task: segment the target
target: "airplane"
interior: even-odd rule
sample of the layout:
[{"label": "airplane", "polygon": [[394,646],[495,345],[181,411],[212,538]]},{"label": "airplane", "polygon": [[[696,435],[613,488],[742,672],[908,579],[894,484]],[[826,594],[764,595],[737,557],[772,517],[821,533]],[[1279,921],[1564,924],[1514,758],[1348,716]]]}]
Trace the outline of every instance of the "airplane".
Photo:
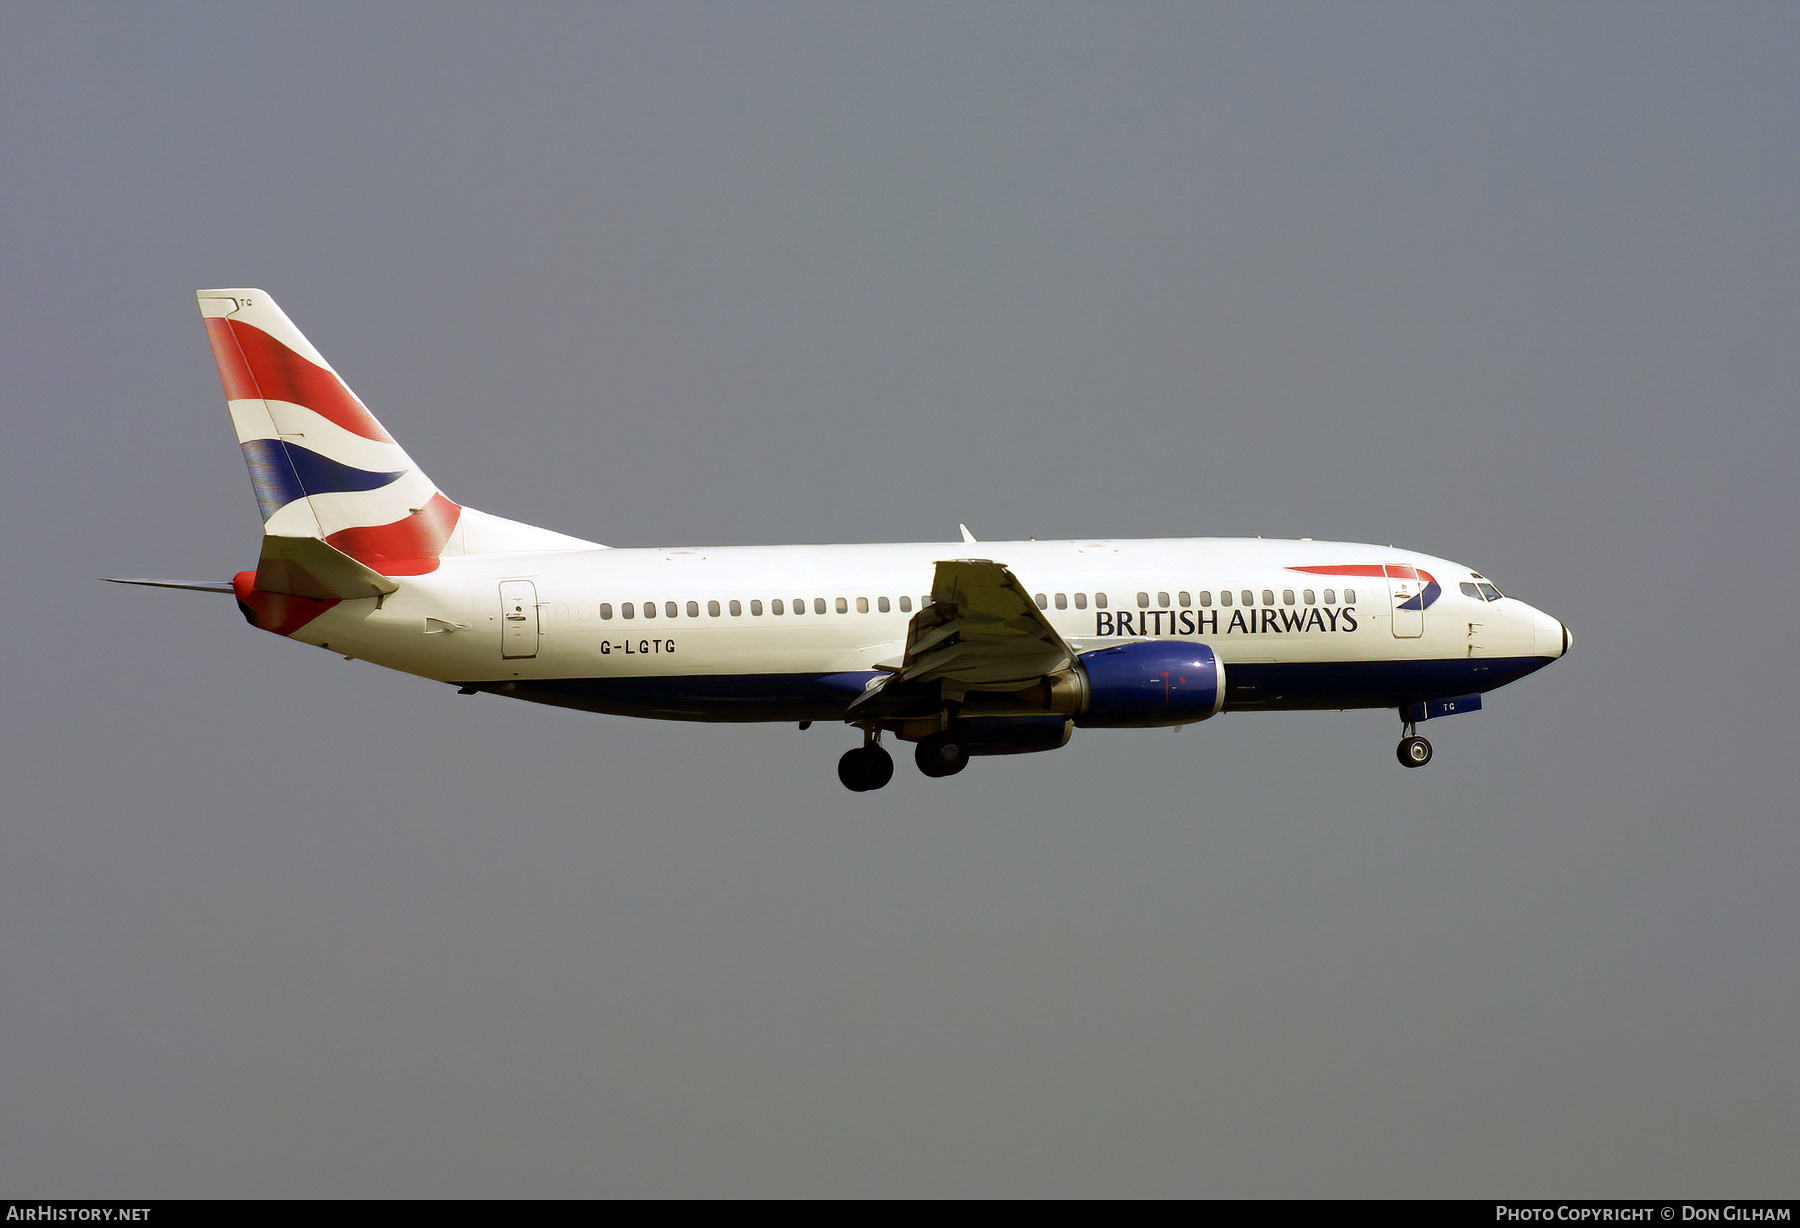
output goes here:
[{"label": "airplane", "polygon": [[1573,644],[1568,628],[1455,561],[1385,546],[1327,541],[1215,538],[980,542],[962,525],[960,543],[616,548],[509,520],[450,501],[392,437],[266,292],[248,288],[199,290],[198,302],[264,523],[258,565],[223,582],[109,578],[113,582],[233,594],[250,626],[458,688],[589,712],[699,722],[841,722],[862,736],[838,761],[840,783],[855,793],[884,788],[895,772],[883,735],[913,744],[917,768],[930,779],[957,775],[973,757],[1044,752],[1066,745],[1075,728],[1183,727],[1226,712],[1391,708],[1401,717],[1400,764],[1417,769],[1433,758],[1420,722],[1481,709],[1483,696],[1562,658]]}]

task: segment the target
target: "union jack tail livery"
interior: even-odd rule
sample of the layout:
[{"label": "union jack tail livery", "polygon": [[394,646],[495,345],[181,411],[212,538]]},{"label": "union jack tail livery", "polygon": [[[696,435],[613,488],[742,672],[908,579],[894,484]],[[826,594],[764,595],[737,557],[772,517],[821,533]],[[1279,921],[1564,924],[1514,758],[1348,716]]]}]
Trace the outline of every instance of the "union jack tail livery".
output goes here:
[{"label": "union jack tail livery", "polygon": [[462,510],[443,495],[269,296],[256,289],[200,290],[199,301],[238,438],[245,457],[268,537],[318,539],[382,576],[413,576],[435,571]]}]

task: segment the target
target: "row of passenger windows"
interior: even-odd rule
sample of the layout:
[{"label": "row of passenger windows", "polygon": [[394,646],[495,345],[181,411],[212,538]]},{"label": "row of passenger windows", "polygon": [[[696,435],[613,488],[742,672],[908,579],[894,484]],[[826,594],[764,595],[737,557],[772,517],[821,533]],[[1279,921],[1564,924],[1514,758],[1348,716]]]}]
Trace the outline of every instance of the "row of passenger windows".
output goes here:
[{"label": "row of passenger windows", "polygon": [[[853,604],[857,614],[871,613],[871,599],[866,597],[828,599],[818,596],[810,599],[810,612],[818,616],[833,611],[848,615]],[[705,604],[708,617],[743,617],[747,605],[750,617],[763,617],[766,604],[759,598],[745,603],[735,599],[724,602],[709,600]],[[1089,594],[1037,594],[1033,597],[1039,609],[1070,609],[1089,609]],[[616,616],[625,620],[658,618],[658,602],[620,602]],[[805,615],[809,610],[808,598],[772,599],[767,604],[768,615]],[[683,603],[668,601],[661,603],[661,616],[668,619],[701,617],[701,602],[690,600]],[[1172,594],[1163,591],[1155,593],[1155,604],[1162,608],[1191,608],[1195,596],[1186,590]],[[1311,589],[1283,589],[1280,594],[1281,605],[1317,605],[1320,594]],[[887,595],[873,599],[874,611],[912,613],[915,601],[908,595],[891,602]],[[1254,590],[1239,590],[1234,602],[1248,608],[1257,604]],[[599,603],[599,619],[609,621],[616,617],[613,603]],[[1200,591],[1197,596],[1198,607],[1209,608],[1215,603],[1212,591]],[[1108,609],[1108,594],[1097,592],[1092,595],[1093,609]],[[1151,593],[1142,590],[1135,595],[1138,609],[1151,608]],[[1218,594],[1219,606],[1233,607],[1234,592],[1222,589]],[[1273,590],[1261,590],[1261,605],[1274,607],[1277,597]],[[1338,605],[1336,589],[1323,589],[1323,605]],[[1344,589],[1342,596],[1345,605],[1356,604],[1356,590]],[[919,599],[919,609],[932,604],[928,595]]]},{"label": "row of passenger windows", "polygon": [[[812,614],[823,615],[833,608],[837,614],[849,614],[852,604],[858,614],[871,613],[871,600],[866,597],[849,598],[837,597],[829,605],[826,598],[816,597],[811,599],[810,607]],[[640,603],[624,602],[618,606],[617,616],[628,621],[637,618],[652,619],[658,617],[658,602],[645,601]],[[776,616],[788,614],[803,615],[809,611],[808,598],[793,598],[791,603],[777,597],[767,602],[767,613]],[[717,618],[729,613],[730,617],[743,617],[747,603],[734,599],[724,603],[712,599],[705,603],[707,616]],[[669,601],[662,603],[662,616],[667,619],[680,618],[684,610],[687,618],[701,617],[701,602],[690,600],[683,603]],[[874,598],[873,606],[876,612],[889,613],[896,607],[888,596]],[[762,599],[752,599],[747,602],[749,616],[760,617],[766,613]],[[600,620],[612,620],[616,615],[612,603],[601,603],[598,608]],[[898,611],[911,613],[915,604],[909,595],[897,598]],[[919,599],[920,608],[931,604],[929,596]]]},{"label": "row of passenger windows", "polygon": [[[1050,597],[1040,592],[1033,597],[1039,609],[1069,609],[1068,594],[1057,593]],[[1245,607],[1257,605],[1255,590],[1240,590],[1237,594],[1238,602]],[[1193,603],[1193,595],[1186,591],[1179,591],[1174,596],[1173,604],[1181,608],[1189,608]],[[1306,605],[1318,605],[1318,594],[1313,589],[1303,589],[1298,596],[1299,602]],[[1172,605],[1170,592],[1160,591],[1155,594],[1155,604],[1163,609]],[[1218,604],[1226,608],[1234,605],[1233,591],[1221,590],[1218,595]],[[1151,593],[1140,590],[1136,595],[1138,609],[1151,608]],[[1290,606],[1297,604],[1296,590],[1284,589],[1280,595],[1282,604]],[[1212,591],[1200,591],[1197,604],[1204,609],[1214,604]],[[1261,590],[1261,604],[1268,607],[1277,604],[1274,590]],[[1338,605],[1336,589],[1323,589],[1323,605]],[[1087,609],[1086,593],[1077,593],[1073,595],[1074,609]],[[1343,603],[1350,606],[1356,603],[1355,589],[1344,589]],[[1094,597],[1095,608],[1107,609],[1106,594],[1096,593]]]}]

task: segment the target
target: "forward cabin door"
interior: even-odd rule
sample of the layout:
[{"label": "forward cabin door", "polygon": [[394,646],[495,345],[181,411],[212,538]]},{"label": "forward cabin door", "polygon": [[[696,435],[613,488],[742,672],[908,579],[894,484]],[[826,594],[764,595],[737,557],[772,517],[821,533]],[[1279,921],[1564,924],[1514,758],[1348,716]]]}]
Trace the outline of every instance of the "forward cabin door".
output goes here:
[{"label": "forward cabin door", "polygon": [[502,657],[508,659],[531,658],[537,656],[539,639],[539,617],[534,583],[528,581],[510,581],[499,584],[502,613]]},{"label": "forward cabin door", "polygon": [[1386,566],[1392,611],[1392,635],[1397,638],[1417,638],[1423,635],[1423,592],[1425,584],[1413,567],[1391,564]]}]

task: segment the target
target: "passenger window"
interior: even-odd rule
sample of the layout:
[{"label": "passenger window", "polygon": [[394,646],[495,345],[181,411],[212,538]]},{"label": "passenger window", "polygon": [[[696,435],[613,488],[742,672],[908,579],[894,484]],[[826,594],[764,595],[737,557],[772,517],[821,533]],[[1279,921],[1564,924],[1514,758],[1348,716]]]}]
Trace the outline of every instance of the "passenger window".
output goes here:
[{"label": "passenger window", "polygon": [[856,606],[858,614],[866,614],[870,612],[869,602],[867,598],[859,596],[856,600]]},{"label": "passenger window", "polygon": [[709,600],[707,608],[709,616],[715,618],[720,617],[722,613],[720,603],[716,600]]},{"label": "passenger window", "polygon": [[797,616],[806,614],[806,602],[804,598],[799,598],[792,601],[791,605],[792,613]]},{"label": "passenger window", "polygon": [[1274,593],[1270,590],[1262,590],[1262,603],[1266,606],[1273,606],[1275,603]]},{"label": "passenger window", "polygon": [[[688,601],[686,604],[686,612],[688,617],[693,618],[699,617],[699,606],[697,601]],[[716,602],[715,601],[713,611],[716,616],[717,611]]]},{"label": "passenger window", "polygon": [[759,617],[763,615],[764,609],[761,599],[752,599],[750,603],[750,612],[753,617]]},{"label": "passenger window", "polygon": [[890,599],[886,596],[880,596],[877,600],[877,612],[886,613],[890,612]]},{"label": "passenger window", "polygon": [[1198,595],[1198,604],[1205,609],[1212,606],[1212,595],[1210,591],[1201,591]]},{"label": "passenger window", "polygon": [[1460,582],[1459,587],[1463,595],[1478,600],[1484,600],[1484,598],[1475,584],[1468,582]]},{"label": "passenger window", "polygon": [[1244,607],[1254,606],[1254,593],[1250,590],[1242,590],[1240,593],[1241,603]]},{"label": "passenger window", "polygon": [[1064,610],[1068,608],[1068,603],[1066,594],[1062,593],[1056,593],[1054,599],[1055,609]]},{"label": "passenger window", "polygon": [[772,615],[778,616],[785,614],[785,607],[782,599],[772,599],[770,603],[770,611]]},{"label": "passenger window", "polygon": [[1094,596],[1095,609],[1104,609],[1108,608],[1108,602],[1107,595],[1102,592],[1097,592]]},{"label": "passenger window", "polygon": [[[821,598],[815,598],[813,603],[815,614],[822,615],[827,612],[827,605],[825,599]],[[842,598],[838,599],[838,606],[839,612],[844,612],[845,608]]]},{"label": "passenger window", "polygon": [[930,594],[926,594],[920,598],[920,608],[923,609],[934,605],[934,600]]},{"label": "passenger window", "polygon": [[1292,590],[1282,590],[1282,600],[1284,605],[1291,606],[1295,604],[1296,600],[1295,592]]},{"label": "passenger window", "polygon": [[671,601],[665,603],[665,616],[670,619],[675,619],[678,615],[678,610],[677,603]]},{"label": "passenger window", "polygon": [[1305,605],[1312,605],[1316,604],[1316,595],[1314,590],[1308,589],[1302,590],[1302,598]]},{"label": "passenger window", "polygon": [[1039,593],[1034,595],[1034,600],[1037,607],[1041,610],[1048,608],[1048,600],[1045,594]]},{"label": "passenger window", "polygon": [[625,602],[621,604],[621,614],[623,618],[629,620],[634,618],[634,607],[632,602]]},{"label": "passenger window", "polygon": [[1344,592],[1344,603],[1352,606],[1356,604],[1356,590],[1347,588]]},{"label": "passenger window", "polygon": [[911,597],[903,595],[898,600],[900,612],[911,612],[912,608]]},{"label": "passenger window", "polygon": [[1233,596],[1230,590],[1221,590],[1219,599],[1222,607],[1231,607],[1233,604]]},{"label": "passenger window", "polygon": [[1140,609],[1147,608],[1150,604],[1148,592],[1141,591],[1137,593],[1137,604]]},{"label": "passenger window", "polygon": [[1079,610],[1088,608],[1088,603],[1087,594],[1079,592],[1075,594],[1073,599],[1075,608]]},{"label": "passenger window", "polygon": [[741,602],[736,599],[731,599],[728,604],[728,608],[729,614],[733,617],[741,617],[743,612]]},{"label": "passenger window", "polygon": [[1160,592],[1157,594],[1159,607],[1167,609],[1170,605],[1170,595],[1166,592]]},{"label": "passenger window", "polygon": [[837,597],[834,603],[836,612],[840,614],[844,614],[848,613],[848,603],[846,598],[842,597]]},{"label": "passenger window", "polygon": [[1327,588],[1323,592],[1323,596],[1324,604],[1330,606],[1336,604],[1336,597],[1335,590]]},{"label": "passenger window", "polygon": [[1181,591],[1177,593],[1177,599],[1178,605],[1182,608],[1188,608],[1191,604],[1189,591]]},{"label": "passenger window", "polygon": [[601,603],[599,607],[600,619],[607,621],[612,620],[614,614],[612,605],[609,603]]}]

